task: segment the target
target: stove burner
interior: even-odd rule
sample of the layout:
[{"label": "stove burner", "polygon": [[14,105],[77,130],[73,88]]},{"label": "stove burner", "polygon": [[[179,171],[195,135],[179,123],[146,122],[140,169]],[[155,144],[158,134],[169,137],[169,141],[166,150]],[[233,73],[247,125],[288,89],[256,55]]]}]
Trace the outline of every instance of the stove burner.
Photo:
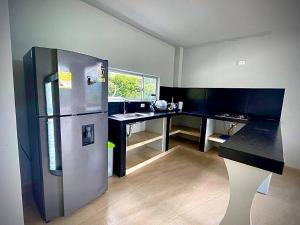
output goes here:
[{"label": "stove burner", "polygon": [[217,114],[216,117],[227,118],[232,119],[236,119],[243,120],[247,121],[249,118],[248,116],[241,114],[224,113],[223,113],[219,113],[221,114]]}]

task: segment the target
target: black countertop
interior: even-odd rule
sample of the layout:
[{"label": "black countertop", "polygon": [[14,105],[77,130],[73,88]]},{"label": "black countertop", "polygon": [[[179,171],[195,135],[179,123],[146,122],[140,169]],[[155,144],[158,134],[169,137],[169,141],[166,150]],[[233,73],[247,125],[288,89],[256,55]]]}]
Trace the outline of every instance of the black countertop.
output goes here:
[{"label": "black countertop", "polygon": [[282,174],[284,166],[284,162],[282,140],[281,134],[280,123],[276,121],[251,121],[243,128],[235,134],[227,141],[220,146],[219,151],[219,156],[239,162],[249,165],[257,167],[275,173]]},{"label": "black countertop", "polygon": [[247,123],[247,125],[235,134],[227,141],[219,146],[219,156],[245,164],[266,170],[275,173],[282,174],[284,166],[284,162],[280,122],[272,120],[252,119],[248,121],[243,121],[235,119],[221,118],[208,114],[196,112],[156,112],[147,115],[128,118],[118,118],[113,116],[109,116],[109,120],[126,124],[166,117],[170,117],[178,115],[187,115],[200,117],[204,118],[222,120],[234,122]]},{"label": "black countertop", "polygon": [[128,124],[129,123],[141,122],[143,121],[155,119],[165,117],[170,117],[180,115],[186,115],[200,117],[204,118],[220,120],[225,121],[243,123],[247,123],[250,121],[231,118],[227,118],[215,116],[215,114],[210,114],[203,112],[187,112],[181,111],[183,112],[157,112],[145,113],[149,115],[141,116],[137,116],[128,118],[124,118],[116,117],[113,115],[109,116],[109,119],[112,120]]},{"label": "black countertop", "polygon": [[112,120],[124,123],[126,124],[139,122],[156,119],[171,116],[178,115],[181,113],[171,112],[153,112],[149,113],[144,113],[149,115],[139,116],[132,117],[126,118],[116,117],[113,115],[109,116],[109,120]]}]

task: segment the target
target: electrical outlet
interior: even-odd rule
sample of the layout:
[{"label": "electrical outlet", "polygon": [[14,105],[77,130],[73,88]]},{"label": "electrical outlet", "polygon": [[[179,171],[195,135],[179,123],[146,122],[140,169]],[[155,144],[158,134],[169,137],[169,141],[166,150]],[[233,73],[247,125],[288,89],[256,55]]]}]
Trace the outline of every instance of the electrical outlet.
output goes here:
[{"label": "electrical outlet", "polygon": [[239,60],[237,63],[237,65],[242,66],[246,65],[246,60]]}]

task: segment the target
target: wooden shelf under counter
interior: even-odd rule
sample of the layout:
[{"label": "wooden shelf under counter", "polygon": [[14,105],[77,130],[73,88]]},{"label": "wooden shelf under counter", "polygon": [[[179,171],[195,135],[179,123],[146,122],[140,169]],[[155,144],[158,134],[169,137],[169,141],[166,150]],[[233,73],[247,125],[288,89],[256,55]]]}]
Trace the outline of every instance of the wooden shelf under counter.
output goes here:
[{"label": "wooden shelf under counter", "polygon": [[224,139],[220,138],[220,137],[222,134],[215,133],[211,135],[208,137],[209,142],[210,141],[211,141],[219,143],[224,143],[228,140]]},{"label": "wooden shelf under counter", "polygon": [[190,140],[180,137],[170,137],[169,142],[169,148],[171,149],[177,146],[179,146],[194,150],[199,151],[199,142]]},{"label": "wooden shelf under counter", "polygon": [[179,133],[195,137],[200,137],[200,129],[193,128],[184,126],[180,126],[172,125],[172,126],[169,133],[170,137],[172,135],[179,134]]},{"label": "wooden shelf under counter", "polygon": [[160,134],[152,132],[146,131],[142,131],[140,132],[134,133],[130,135],[127,139],[127,144],[126,151],[130,151],[137,148],[159,140],[163,138],[164,137]]},{"label": "wooden shelf under counter", "polygon": [[136,171],[140,169],[165,156],[172,153],[172,152],[177,150],[178,146],[171,149],[167,151],[163,152],[160,150],[152,148],[148,146],[144,146],[137,148],[129,152],[127,152],[126,169],[126,175],[127,175]]},{"label": "wooden shelf under counter", "polygon": [[144,146],[136,148],[135,149],[129,152],[127,152],[126,169],[132,168],[133,167],[160,154],[163,152],[161,151],[147,146]]}]

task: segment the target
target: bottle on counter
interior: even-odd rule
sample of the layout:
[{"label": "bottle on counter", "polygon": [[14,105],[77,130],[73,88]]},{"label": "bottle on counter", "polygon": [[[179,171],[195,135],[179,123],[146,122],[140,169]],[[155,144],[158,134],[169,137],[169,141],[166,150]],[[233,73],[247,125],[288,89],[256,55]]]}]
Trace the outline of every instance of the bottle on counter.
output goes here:
[{"label": "bottle on counter", "polygon": [[168,111],[175,111],[176,109],[176,104],[174,102],[174,97],[172,97],[171,103],[168,104]]}]

